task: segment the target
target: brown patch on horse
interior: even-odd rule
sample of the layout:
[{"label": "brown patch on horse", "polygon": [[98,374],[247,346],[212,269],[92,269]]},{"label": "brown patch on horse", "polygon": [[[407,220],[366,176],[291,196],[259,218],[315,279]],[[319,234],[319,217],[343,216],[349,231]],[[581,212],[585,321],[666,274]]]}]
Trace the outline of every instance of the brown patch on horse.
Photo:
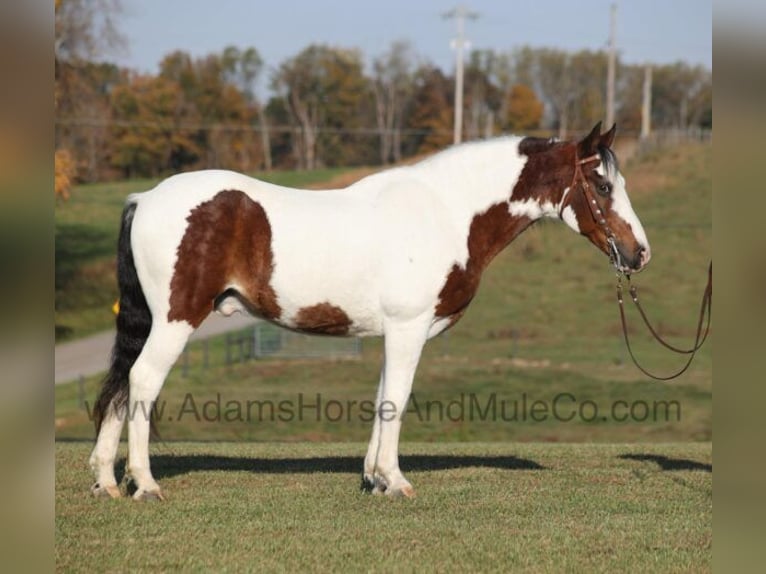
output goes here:
[{"label": "brown patch on horse", "polygon": [[520,154],[527,156],[527,160],[512,191],[512,199],[522,201],[531,197],[538,199],[541,203],[547,200],[555,203],[559,200],[564,189],[570,185],[572,179],[576,147],[570,142],[564,142],[528,137],[520,142],[518,150]]},{"label": "brown patch on horse", "polygon": [[310,333],[332,335],[340,336],[347,335],[352,322],[346,313],[340,307],[333,305],[328,302],[317,304],[299,309],[294,319],[296,329]]},{"label": "brown patch on horse", "polygon": [[232,283],[236,284],[241,295],[251,312],[267,319],[277,319],[281,313],[276,294],[270,283],[273,271],[272,232],[268,217],[262,206],[239,190],[225,190],[193,209],[187,218],[188,225],[177,251],[177,258],[171,283],[169,321],[186,321],[196,328],[213,309],[215,299]]},{"label": "brown patch on horse", "polygon": [[436,317],[455,317],[452,324],[458,320],[476,293],[482,273],[492,259],[532,222],[527,216],[514,216],[510,214],[508,203],[502,202],[492,206],[486,211],[474,217],[469,230],[468,243],[469,258],[464,268],[454,264],[440,292],[436,310]]},{"label": "brown patch on horse", "polygon": [[[461,318],[463,312],[476,293],[482,272],[493,258],[533,222],[527,216],[514,216],[509,213],[509,202],[503,202],[491,206],[486,212],[475,215],[470,227],[468,241],[469,258],[464,268],[454,264],[440,292],[436,310],[436,317],[452,317],[451,326]],[[517,150],[528,158],[513,189],[509,191],[509,200],[520,201],[533,197],[540,202],[550,201],[555,203],[571,181],[576,148],[569,142],[530,137],[522,139]]]}]

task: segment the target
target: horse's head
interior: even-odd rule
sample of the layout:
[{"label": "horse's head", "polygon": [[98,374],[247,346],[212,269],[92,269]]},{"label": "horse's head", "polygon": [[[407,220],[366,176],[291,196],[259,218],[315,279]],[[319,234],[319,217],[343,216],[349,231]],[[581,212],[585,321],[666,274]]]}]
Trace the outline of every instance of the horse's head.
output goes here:
[{"label": "horse's head", "polygon": [[588,238],[591,242],[608,255],[617,269],[625,273],[639,272],[648,262],[651,256],[650,247],[643,228],[632,207],[626,191],[625,181],[618,168],[616,157],[611,148],[616,130],[616,125],[604,134],[600,134],[601,122],[585,138],[575,144],[574,158],[570,170],[573,175],[570,186],[564,190],[559,207],[560,216],[567,225]]}]

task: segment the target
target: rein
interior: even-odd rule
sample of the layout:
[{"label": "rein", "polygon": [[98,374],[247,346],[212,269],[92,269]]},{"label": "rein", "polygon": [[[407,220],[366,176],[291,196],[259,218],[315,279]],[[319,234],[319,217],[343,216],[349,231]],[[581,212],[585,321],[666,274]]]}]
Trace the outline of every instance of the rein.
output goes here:
[{"label": "rein", "polygon": [[[639,301],[637,288],[630,284],[630,275],[626,275],[631,297],[649,331],[658,342],[675,353],[689,356],[685,364],[679,371],[667,376],[658,376],[648,371],[638,363],[630,344],[624,308],[622,281],[622,275],[617,274],[617,297],[624,339],[633,363],[646,375],[654,379],[665,381],[673,379],[684,373],[689,367],[697,352],[703,345],[709,333],[712,307],[712,260],[708,270],[708,281],[702,297],[694,345],[688,349],[681,349],[666,342],[651,325],[645,312]],[[703,333],[703,322],[706,323]]]},{"label": "rein", "polygon": [[[565,190],[560,204],[559,215],[560,218],[566,205],[565,201],[570,190],[580,184],[594,220],[603,227],[610,249],[610,261],[617,271],[617,280],[616,291],[620,316],[624,339],[630,356],[636,367],[647,376],[656,380],[667,381],[678,377],[686,371],[709,334],[712,306],[712,261],[710,262],[708,272],[708,281],[702,297],[695,339],[691,348],[681,349],[665,341],[652,325],[639,300],[637,288],[630,284],[630,275],[621,269],[622,260],[616,245],[616,239],[595,199],[590,192],[590,186],[582,171],[583,164],[602,159],[596,154],[582,159],[575,158],[575,170],[571,186]],[[622,279],[624,275],[627,281],[631,298],[650,333],[664,347],[677,354],[688,355],[688,359],[681,369],[670,375],[662,376],[651,373],[638,362],[630,344],[624,306]],[[703,322],[705,325],[703,333]]]}]

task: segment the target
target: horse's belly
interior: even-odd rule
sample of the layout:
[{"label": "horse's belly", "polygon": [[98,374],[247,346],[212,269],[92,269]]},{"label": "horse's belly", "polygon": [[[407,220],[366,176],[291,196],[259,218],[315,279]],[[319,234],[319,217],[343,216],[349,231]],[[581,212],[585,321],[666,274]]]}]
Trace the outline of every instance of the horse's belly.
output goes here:
[{"label": "horse's belly", "polygon": [[291,329],[309,333],[343,336],[368,336],[382,334],[382,318],[375,283],[370,273],[356,267],[341,265],[337,262],[332,266],[317,266],[308,261],[303,265],[280,269],[277,264],[273,278],[273,283],[282,312],[277,322]]}]

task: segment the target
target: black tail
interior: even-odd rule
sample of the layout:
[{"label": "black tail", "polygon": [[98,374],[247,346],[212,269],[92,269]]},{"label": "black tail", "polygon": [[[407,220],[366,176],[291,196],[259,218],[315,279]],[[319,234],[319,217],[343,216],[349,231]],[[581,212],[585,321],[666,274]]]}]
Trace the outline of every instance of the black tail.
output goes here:
[{"label": "black tail", "polygon": [[123,212],[118,244],[117,265],[117,275],[119,290],[119,309],[116,319],[117,334],[112,352],[110,369],[102,382],[102,386],[94,408],[94,418],[97,434],[110,406],[118,410],[127,404],[129,389],[129,374],[149,335],[152,323],[152,317],[136,272],[131,243],[131,230],[136,204],[132,203],[126,206]]}]

